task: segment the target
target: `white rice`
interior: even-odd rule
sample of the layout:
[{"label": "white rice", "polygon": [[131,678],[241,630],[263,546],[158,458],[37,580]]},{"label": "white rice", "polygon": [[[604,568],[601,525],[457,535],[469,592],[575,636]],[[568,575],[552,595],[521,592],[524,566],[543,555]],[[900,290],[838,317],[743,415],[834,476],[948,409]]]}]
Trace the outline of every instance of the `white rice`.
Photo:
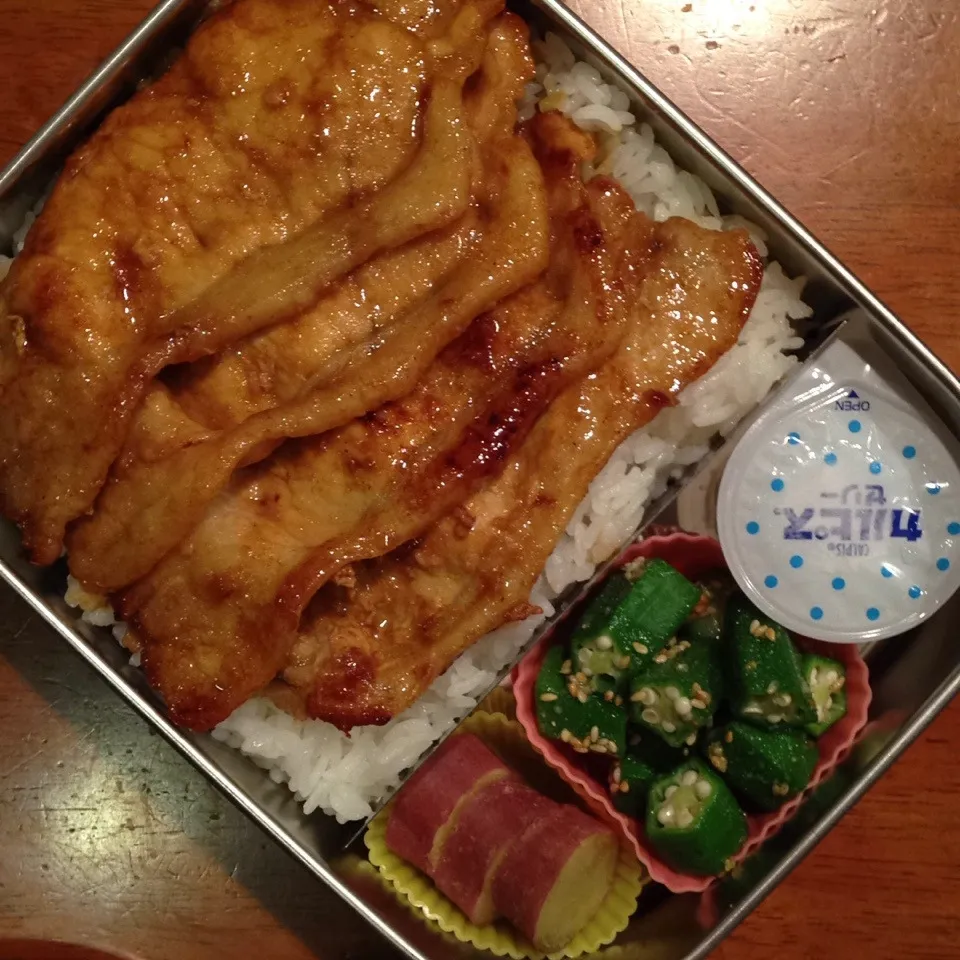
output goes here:
[{"label": "white rice", "polygon": [[[790,323],[813,313],[801,298],[804,279],[790,280],[777,263],[768,263],[757,303],[738,343],[705,377],[682,392],[677,406],[661,412],[651,425],[627,439],[596,478],[554,551],[529,600],[544,613],[494,631],[461,655],[416,703],[383,727],[357,727],[347,736],[323,721],[296,721],[262,698],[249,701],[212,732],[215,737],[244,752],[297,795],[307,813],[319,809],[343,822],[369,817],[375,803],[396,788],[402,773],[473,708],[546,617],[553,613],[552,601],[570,584],[585,581],[642,522],[646,506],[687,466],[701,460],[715,435],[726,435],[797,362],[785,353],[803,345]],[[541,105],[568,113],[581,127],[598,132],[605,144],[597,171],[617,177],[641,210],[657,221],[680,215],[711,229],[748,228],[762,256],[768,252],[761,230],[738,217],[723,217],[707,184],[676,166],[645,123],[638,123],[624,91],[603,83],[598,72],[577,60],[560,39],[550,34],[536,47],[540,60],[536,82],[529,86],[522,110],[529,117]],[[112,627],[119,640],[125,631],[100,598],[89,596],[70,578],[66,602],[81,608],[85,622]]]}]

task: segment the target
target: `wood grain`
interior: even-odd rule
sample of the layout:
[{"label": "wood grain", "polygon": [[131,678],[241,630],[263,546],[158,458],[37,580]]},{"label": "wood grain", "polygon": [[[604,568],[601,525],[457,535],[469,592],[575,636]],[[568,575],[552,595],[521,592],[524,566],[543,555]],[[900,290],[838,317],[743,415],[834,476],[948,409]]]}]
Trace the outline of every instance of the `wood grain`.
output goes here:
[{"label": "wood grain", "polygon": [[[955,369],[960,369],[960,326],[953,320],[960,297],[960,166],[955,155],[960,136],[960,13],[946,0],[609,0],[603,4],[581,0],[573,5],[810,227]],[[3,591],[0,606],[0,936],[52,937],[96,944],[155,960],[192,960],[215,955],[280,959],[393,956],[356,917],[228,804],[104,687],[11,593]],[[960,741],[960,706],[955,703],[794,874],[717,953],[727,960],[805,960],[809,957],[944,960],[958,956],[960,832],[955,812],[960,796],[956,746]],[[147,11],[151,0],[0,0],[0,163],[4,163]]]}]

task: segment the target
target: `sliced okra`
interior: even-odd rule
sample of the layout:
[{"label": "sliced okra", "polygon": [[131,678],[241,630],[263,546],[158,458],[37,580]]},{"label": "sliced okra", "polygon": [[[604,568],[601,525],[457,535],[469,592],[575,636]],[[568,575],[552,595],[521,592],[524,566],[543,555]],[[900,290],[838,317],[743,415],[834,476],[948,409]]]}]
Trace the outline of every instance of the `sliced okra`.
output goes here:
[{"label": "sliced okra", "polygon": [[556,646],[549,650],[537,678],[535,689],[538,728],[544,736],[567,743],[576,751],[582,753],[592,752],[621,757],[625,752],[627,716],[624,708],[590,691],[587,678],[574,673],[562,647]]},{"label": "sliced okra", "polygon": [[622,761],[618,760],[611,769],[608,783],[614,806],[619,811],[633,817],[640,818],[644,816],[648,792],[653,783],[664,774],[645,761],[633,756],[627,755]]},{"label": "sliced okra", "polygon": [[678,748],[695,742],[698,731],[712,722],[713,715],[721,695],[721,672],[718,661],[719,651],[713,644],[692,644],[688,641],[679,641],[664,649],[646,669],[633,676],[630,683],[630,710],[632,722],[656,733],[670,745]]},{"label": "sliced okra", "polygon": [[725,606],[734,587],[728,579],[717,578],[697,583],[701,590],[701,596],[688,618],[678,631],[678,639],[685,639],[692,643],[703,642],[717,642],[722,638]]},{"label": "sliced okra", "polygon": [[838,661],[812,654],[802,657],[802,671],[811,692],[816,711],[816,721],[806,725],[806,731],[815,737],[820,736],[847,713],[847,701],[845,687],[846,678],[844,666]]},{"label": "sliced okra", "polygon": [[747,837],[746,819],[734,796],[723,780],[699,760],[695,759],[683,764],[672,773],[654,783],[650,790],[647,806],[646,829],[647,838],[662,859],[677,871],[704,875],[715,875],[724,871],[728,860],[740,849]]},{"label": "sliced okra", "polygon": [[[624,813],[640,818],[644,816],[647,795],[650,787],[655,780],[672,771],[694,755],[693,745],[688,745],[678,748],[668,745],[661,736],[644,729],[628,729],[627,754],[620,766],[620,774],[614,766],[610,776],[610,788],[614,798],[614,805]],[[624,781],[629,785],[624,788]]]},{"label": "sliced okra", "polygon": [[632,564],[612,574],[589,606],[574,632],[571,641],[573,665],[589,677],[610,677],[618,686],[623,684],[628,674],[640,668],[657,654],[673,636],[700,599],[701,590],[664,561],[655,559]]},{"label": "sliced okra", "polygon": [[802,727],[816,720],[816,709],[802,669],[801,658],[787,630],[761,613],[743,594],[736,594],[728,603],[725,620],[731,708],[738,717],[763,727]]},{"label": "sliced okra", "polygon": [[628,755],[644,762],[661,774],[667,773],[675,769],[693,754],[695,741],[678,748],[667,744],[660,735],[642,727],[630,726],[628,730],[627,751]]},{"label": "sliced okra", "polygon": [[763,811],[772,811],[807,788],[819,758],[815,742],[802,731],[787,728],[763,729],[737,720],[711,732],[707,739],[706,755],[709,762],[725,779],[740,799],[751,808]]},{"label": "sliced okra", "polygon": [[623,682],[621,678],[616,679],[609,675],[605,674],[594,675],[588,679],[590,688],[596,693],[608,701],[615,701],[617,706],[624,706],[624,698],[621,693]]},{"label": "sliced okra", "polygon": [[613,573],[607,579],[586,609],[571,638],[572,661],[577,670],[582,672],[589,678],[595,678],[594,685],[601,683],[606,687],[612,681],[616,687],[629,662],[629,658],[621,668],[620,664],[623,656],[615,629],[618,625],[617,610],[630,592],[631,584],[623,574]]}]

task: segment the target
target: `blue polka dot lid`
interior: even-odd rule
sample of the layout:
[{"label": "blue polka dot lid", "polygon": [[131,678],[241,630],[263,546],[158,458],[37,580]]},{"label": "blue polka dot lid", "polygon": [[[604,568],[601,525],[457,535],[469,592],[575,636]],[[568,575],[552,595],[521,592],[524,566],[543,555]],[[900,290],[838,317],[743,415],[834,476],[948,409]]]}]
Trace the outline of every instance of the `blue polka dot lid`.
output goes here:
[{"label": "blue polka dot lid", "polygon": [[790,629],[829,642],[860,642],[900,634],[929,616],[960,587],[960,446],[897,370],[872,347],[855,348],[839,339],[783,388],[739,441],[727,464],[720,487],[717,515],[719,535],[731,569],[740,586],[760,608]]}]

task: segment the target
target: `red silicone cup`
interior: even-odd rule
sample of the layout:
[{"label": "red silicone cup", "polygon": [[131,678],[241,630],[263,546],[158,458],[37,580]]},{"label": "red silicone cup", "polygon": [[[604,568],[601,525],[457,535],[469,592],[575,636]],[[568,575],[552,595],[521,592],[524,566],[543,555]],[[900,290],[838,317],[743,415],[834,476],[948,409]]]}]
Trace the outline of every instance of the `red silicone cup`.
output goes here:
[{"label": "red silicone cup", "polygon": [[[676,893],[697,893],[708,889],[714,878],[676,872],[661,860],[647,843],[642,823],[615,810],[609,798],[607,782],[598,780],[583,757],[561,743],[542,736],[537,726],[534,693],[536,679],[547,651],[555,639],[555,632],[550,630],[514,670],[513,681],[518,717],[531,743],[544,758],[573,788],[595,814],[620,830],[629,841],[653,880]],[[855,645],[829,644],[794,636],[798,646],[805,651],[819,653],[841,661],[846,671],[847,714],[817,741],[819,760],[808,787],[808,791],[824,781],[846,756],[866,722],[871,696],[867,668]],[[630,546],[620,557],[614,566],[620,566],[639,557],[663,559],[689,578],[698,579],[727,566],[719,543],[714,539],[682,533],[675,533],[667,536],[654,536]],[[797,811],[806,791],[773,813],[748,816],[748,839],[733,861],[740,862],[775,833]]]}]

